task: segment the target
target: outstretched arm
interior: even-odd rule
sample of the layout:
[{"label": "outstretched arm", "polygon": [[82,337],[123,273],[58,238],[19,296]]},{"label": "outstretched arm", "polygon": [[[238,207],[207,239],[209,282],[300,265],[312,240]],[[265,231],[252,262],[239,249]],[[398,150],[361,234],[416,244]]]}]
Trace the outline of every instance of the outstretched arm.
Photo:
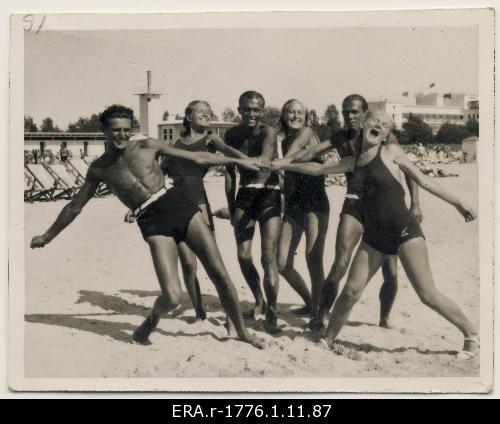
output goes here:
[{"label": "outstretched arm", "polygon": [[156,139],[148,138],[140,141],[147,147],[155,149],[159,153],[192,161],[202,166],[232,166],[236,165],[252,171],[259,171],[263,166],[261,162],[256,159],[250,159],[228,158],[228,157],[206,152],[191,152],[176,148],[171,146],[166,143]]},{"label": "outstretched arm", "polygon": [[303,149],[293,152],[290,148],[290,150],[284,159],[280,160],[280,162],[287,163],[300,163],[309,162],[316,157],[321,155],[333,149],[334,145],[329,141],[325,141],[308,149]]},{"label": "outstretched arm", "polygon": [[410,162],[405,153],[400,146],[394,145],[390,145],[389,148],[394,161],[406,175],[410,177],[421,187],[448,203],[454,206],[464,217],[466,221],[470,221],[476,219],[476,214],[474,210],[463,202],[457,197],[446,190],[434,180],[421,172],[415,165]]},{"label": "outstretched arm", "polygon": [[343,158],[339,161],[332,162],[324,164],[312,163],[277,163],[281,161],[277,161],[273,162],[273,168],[280,169],[307,174],[315,176],[331,174],[340,174],[353,171],[355,166],[356,158],[352,156],[348,156]]},{"label": "outstretched arm", "polygon": [[99,185],[100,181],[92,175],[92,168],[90,168],[85,181],[79,192],[72,199],[62,210],[53,224],[43,235],[34,237],[31,243],[31,248],[42,248],[49,243],[72,222],[80,213],[83,208],[95,193]]},{"label": "outstretched arm", "polygon": [[248,159],[248,156],[236,149],[226,144],[219,136],[215,134],[210,134],[210,142],[212,143],[216,150],[222,153],[226,156],[234,158],[244,159]]}]

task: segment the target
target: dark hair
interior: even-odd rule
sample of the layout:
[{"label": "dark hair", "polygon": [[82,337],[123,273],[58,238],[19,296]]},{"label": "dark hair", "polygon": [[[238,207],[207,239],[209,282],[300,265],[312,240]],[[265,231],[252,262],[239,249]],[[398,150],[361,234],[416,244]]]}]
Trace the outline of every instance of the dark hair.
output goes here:
[{"label": "dark hair", "polygon": [[186,106],[185,111],[185,115],[183,119],[183,123],[184,129],[181,135],[184,137],[188,135],[190,132],[190,122],[187,118],[187,116],[192,114],[193,110],[196,105],[201,103],[206,104],[211,110],[211,108],[210,104],[206,101],[202,100],[195,100],[193,101],[192,101]]},{"label": "dark hair", "polygon": [[279,121],[280,127],[280,131],[284,133],[285,134],[287,134],[288,130],[288,128],[286,124],[284,116],[285,114],[288,110],[291,104],[296,102],[302,104],[304,108],[305,116],[305,125],[309,124],[308,123],[309,113],[307,107],[300,101],[296,99],[290,99],[283,105]]},{"label": "dark hair", "polygon": [[243,93],[242,93],[240,97],[239,98],[239,105],[241,105],[242,104],[244,100],[257,99],[262,101],[264,107],[265,105],[265,100],[263,96],[263,95],[258,92],[254,91],[247,91]]},{"label": "dark hair", "polygon": [[110,120],[116,118],[125,118],[130,120],[133,125],[133,110],[122,105],[114,104],[106,109],[99,115],[99,119],[102,131],[108,130],[109,126]]},{"label": "dark hair", "polygon": [[368,104],[364,97],[358,94],[351,94],[344,99],[342,103],[342,109],[345,109],[345,105],[346,106],[356,100],[362,102],[362,107],[364,113],[368,110]]}]

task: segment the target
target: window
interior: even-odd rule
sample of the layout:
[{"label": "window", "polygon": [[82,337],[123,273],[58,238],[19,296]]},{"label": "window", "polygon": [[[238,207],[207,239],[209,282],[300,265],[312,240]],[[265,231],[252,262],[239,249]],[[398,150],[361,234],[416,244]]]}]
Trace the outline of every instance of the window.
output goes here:
[{"label": "window", "polygon": [[172,140],[173,138],[173,129],[169,129],[169,140]]},{"label": "window", "polygon": [[168,140],[168,129],[163,129],[163,138],[164,140]]}]

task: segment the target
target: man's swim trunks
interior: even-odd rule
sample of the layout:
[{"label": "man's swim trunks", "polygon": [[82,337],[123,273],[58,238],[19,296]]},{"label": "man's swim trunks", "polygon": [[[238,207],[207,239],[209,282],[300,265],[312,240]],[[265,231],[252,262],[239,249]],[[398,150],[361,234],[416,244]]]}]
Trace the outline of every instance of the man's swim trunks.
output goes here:
[{"label": "man's swim trunks", "polygon": [[173,237],[178,244],[185,240],[190,222],[195,215],[200,212],[200,209],[187,199],[179,188],[173,187],[157,200],[151,204],[136,219],[144,239],[146,239],[152,236],[160,235],[168,237]]}]

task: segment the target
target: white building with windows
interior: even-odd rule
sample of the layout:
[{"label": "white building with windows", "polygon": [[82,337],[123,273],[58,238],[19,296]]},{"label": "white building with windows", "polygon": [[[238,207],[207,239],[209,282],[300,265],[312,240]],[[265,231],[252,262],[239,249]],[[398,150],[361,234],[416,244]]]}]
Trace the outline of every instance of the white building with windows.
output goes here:
[{"label": "white building with windows", "polygon": [[[174,120],[170,121],[164,122],[158,125],[158,139],[166,141],[171,144],[175,143],[182,135],[184,128],[182,120]],[[230,122],[223,122],[215,121],[210,123],[210,130],[216,134],[223,138],[226,131],[237,124]]]},{"label": "white building with windows", "polygon": [[412,93],[406,92],[399,99],[390,101],[385,98],[378,100],[368,102],[370,110],[380,110],[385,112],[393,118],[396,127],[401,129],[404,122],[406,122],[410,114],[412,114],[420,118],[430,126],[435,134],[443,123],[461,124],[465,124],[469,116],[475,116],[479,120],[479,104],[478,97],[461,93],[448,93],[444,94],[436,93]]}]

